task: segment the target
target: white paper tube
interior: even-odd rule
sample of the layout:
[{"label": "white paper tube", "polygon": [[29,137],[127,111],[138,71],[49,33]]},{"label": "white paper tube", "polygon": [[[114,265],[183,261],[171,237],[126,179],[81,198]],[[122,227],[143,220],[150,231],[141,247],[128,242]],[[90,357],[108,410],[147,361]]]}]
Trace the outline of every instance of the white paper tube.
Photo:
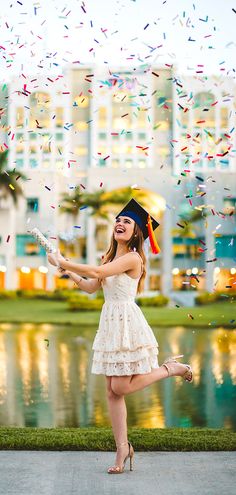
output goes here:
[{"label": "white paper tube", "polygon": [[56,253],[57,250],[56,249],[54,245],[40,232],[38,228],[35,228],[31,230],[31,234],[44,249],[49,253]]}]

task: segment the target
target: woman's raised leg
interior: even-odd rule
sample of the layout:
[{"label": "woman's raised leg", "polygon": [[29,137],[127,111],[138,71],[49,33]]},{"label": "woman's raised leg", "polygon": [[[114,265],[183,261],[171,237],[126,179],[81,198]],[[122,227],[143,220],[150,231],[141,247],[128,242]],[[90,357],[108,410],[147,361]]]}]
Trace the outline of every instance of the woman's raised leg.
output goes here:
[{"label": "woman's raised leg", "polygon": [[[156,382],[169,376],[168,372],[165,366],[161,365],[159,368],[153,369],[150,373],[144,374],[139,374],[128,376],[116,376],[112,377],[111,384],[112,391],[116,394],[121,394],[125,395],[141,390],[146,387]],[[185,371],[186,373],[186,367],[183,363],[173,362],[170,366],[171,366],[172,372],[171,376],[182,376]]]}]

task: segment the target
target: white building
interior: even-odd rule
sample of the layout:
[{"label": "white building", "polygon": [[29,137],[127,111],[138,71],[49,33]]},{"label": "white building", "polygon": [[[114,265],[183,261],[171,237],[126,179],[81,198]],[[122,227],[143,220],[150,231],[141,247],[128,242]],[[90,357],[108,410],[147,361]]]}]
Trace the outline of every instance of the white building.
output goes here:
[{"label": "white building", "polygon": [[[75,186],[80,185],[81,191],[95,191],[102,187],[110,191],[129,186],[146,191],[150,198],[150,212],[161,222],[156,235],[161,248],[160,256],[149,255],[146,288],[168,294],[172,291],[191,290],[225,290],[226,286],[236,287],[236,256],[235,207],[236,197],[234,81],[227,79],[178,78],[170,67],[149,68],[145,65],[139,69],[117,69],[106,71],[97,67],[67,68],[64,76],[56,79],[32,77],[31,83],[21,80],[13,80],[8,90],[7,143],[9,147],[9,167],[22,170],[29,180],[22,182],[25,197],[20,199],[16,210],[9,200],[0,204],[0,286],[8,288],[51,288],[69,283],[53,276],[54,269],[48,269],[45,254],[34,242],[29,232],[35,225],[56,242],[60,240],[60,246],[70,257],[80,252],[83,262],[98,263],[110,240],[114,212],[111,206],[111,222],[92,218],[85,209],[76,217],[60,213],[61,192],[73,193]],[[180,224],[184,227],[182,215],[191,211],[200,211],[205,217],[194,225],[194,231],[184,236],[173,231]],[[6,244],[7,235],[12,236]]]}]

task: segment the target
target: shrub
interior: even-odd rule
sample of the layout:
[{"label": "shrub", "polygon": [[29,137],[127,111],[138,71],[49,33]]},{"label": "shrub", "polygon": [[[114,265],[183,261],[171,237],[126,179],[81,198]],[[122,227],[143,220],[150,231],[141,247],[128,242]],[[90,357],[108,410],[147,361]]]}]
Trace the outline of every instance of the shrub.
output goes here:
[{"label": "shrub", "polygon": [[17,295],[15,290],[0,290],[0,300],[7,299],[16,299]]},{"label": "shrub", "polygon": [[52,297],[52,291],[46,291],[42,289],[31,289],[33,290],[25,289],[17,289],[16,292],[17,296],[21,298],[32,299],[44,299],[44,300],[53,298]]},{"label": "shrub", "polygon": [[16,295],[23,298],[30,299],[36,299],[53,300],[66,301],[73,293],[79,294],[79,292],[72,289],[73,290],[67,289],[55,289],[54,291],[50,291],[41,289],[35,289],[29,290],[23,289],[19,289],[17,290],[16,291]]},{"label": "shrub", "polygon": [[169,298],[161,294],[158,295],[153,297],[141,297],[137,298],[137,304],[140,306],[156,306],[158,307],[165,306],[168,304],[169,300]]},{"label": "shrub", "polygon": [[71,295],[68,299],[68,303],[69,309],[70,311],[83,310],[81,311],[92,310],[99,310],[101,309],[104,302],[104,300],[99,298],[96,298],[92,299],[85,295]]},{"label": "shrub", "polygon": [[58,300],[65,301],[73,295],[80,295],[80,291],[79,291],[76,289],[55,289],[53,293],[53,298],[54,300]]},{"label": "shrub", "polygon": [[210,304],[214,302],[219,302],[231,299],[232,300],[236,300],[236,292],[215,292],[213,293],[205,291],[200,294],[196,295],[195,301],[197,306],[198,305],[203,305]]}]

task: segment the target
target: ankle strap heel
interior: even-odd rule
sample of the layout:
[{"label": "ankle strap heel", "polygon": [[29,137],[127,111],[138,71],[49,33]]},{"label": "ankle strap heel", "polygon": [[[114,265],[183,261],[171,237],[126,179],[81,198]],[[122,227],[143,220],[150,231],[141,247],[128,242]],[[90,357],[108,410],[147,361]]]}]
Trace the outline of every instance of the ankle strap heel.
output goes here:
[{"label": "ankle strap heel", "polygon": [[122,443],[116,444],[116,447],[118,447],[129,444],[129,442],[127,441]]}]

